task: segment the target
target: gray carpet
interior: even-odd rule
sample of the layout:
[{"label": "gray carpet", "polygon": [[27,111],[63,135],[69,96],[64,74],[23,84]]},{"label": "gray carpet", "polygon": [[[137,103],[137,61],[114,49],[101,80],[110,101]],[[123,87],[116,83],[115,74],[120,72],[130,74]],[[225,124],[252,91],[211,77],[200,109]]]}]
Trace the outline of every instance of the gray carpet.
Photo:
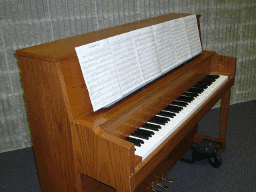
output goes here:
[{"label": "gray carpet", "polygon": [[[207,191],[214,192],[249,191],[247,192],[256,191],[256,107],[256,101],[250,101],[230,106],[227,133],[227,146],[225,152],[220,153],[223,161],[222,166],[216,169],[211,166],[207,160],[200,161],[193,164],[189,164],[182,161],[179,161],[167,175],[166,178],[175,180],[173,184],[169,184],[170,189],[167,191],[178,192],[205,192]],[[4,192],[8,191],[13,192],[20,192],[41,191],[35,162],[33,154],[33,148],[27,148],[0,154],[0,191]],[[199,124],[199,132],[205,134],[216,137],[218,137],[218,130],[220,109],[213,109],[207,114]]]}]

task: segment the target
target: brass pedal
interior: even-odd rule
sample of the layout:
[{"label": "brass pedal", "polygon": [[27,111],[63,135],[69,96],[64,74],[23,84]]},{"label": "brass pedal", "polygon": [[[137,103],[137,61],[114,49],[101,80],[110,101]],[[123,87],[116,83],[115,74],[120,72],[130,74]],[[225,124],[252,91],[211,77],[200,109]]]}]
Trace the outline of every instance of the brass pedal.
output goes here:
[{"label": "brass pedal", "polygon": [[152,186],[152,191],[155,192],[161,192],[157,190],[153,187]]},{"label": "brass pedal", "polygon": [[162,180],[169,183],[173,183],[174,181],[173,180],[165,179],[162,173]]},{"label": "brass pedal", "polygon": [[154,182],[152,182],[151,187],[152,187],[152,191],[155,192],[161,192],[156,189],[155,188],[156,183]]},{"label": "brass pedal", "polygon": [[161,183],[157,181],[157,186],[158,186],[165,190],[169,190],[169,187],[167,186],[162,185]]}]

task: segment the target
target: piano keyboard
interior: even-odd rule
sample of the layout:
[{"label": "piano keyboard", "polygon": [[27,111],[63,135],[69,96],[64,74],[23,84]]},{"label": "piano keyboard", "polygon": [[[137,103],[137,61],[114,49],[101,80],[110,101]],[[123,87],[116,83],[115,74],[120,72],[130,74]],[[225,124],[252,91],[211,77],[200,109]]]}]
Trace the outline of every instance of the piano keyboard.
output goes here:
[{"label": "piano keyboard", "polygon": [[146,123],[142,127],[138,129],[129,136],[125,140],[132,142],[135,146],[135,155],[141,156],[143,160],[152,152],[170,135],[191,115],[220,87],[228,80],[228,76],[214,75],[208,75],[203,79],[191,88],[184,93],[174,101]]}]

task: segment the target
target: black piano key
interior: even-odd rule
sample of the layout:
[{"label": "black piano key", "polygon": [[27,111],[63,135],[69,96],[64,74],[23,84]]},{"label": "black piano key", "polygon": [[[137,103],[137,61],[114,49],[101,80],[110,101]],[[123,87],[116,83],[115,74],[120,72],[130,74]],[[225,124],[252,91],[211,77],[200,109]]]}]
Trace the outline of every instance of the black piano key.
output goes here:
[{"label": "black piano key", "polygon": [[169,111],[171,112],[178,113],[183,109],[181,108],[179,108],[176,106],[169,105],[163,109]]},{"label": "black piano key", "polygon": [[140,144],[144,144],[144,141],[140,139],[130,138],[132,137],[127,137],[125,138],[131,140],[129,141],[134,141],[140,143]]},{"label": "black piano key", "polygon": [[[218,79],[220,77],[220,75],[213,75],[213,76],[215,76],[215,79]],[[211,75],[212,76],[212,75]]]},{"label": "black piano key", "polygon": [[158,113],[158,115],[166,117],[172,118],[177,115],[174,113],[167,112],[161,111]]},{"label": "black piano key", "polygon": [[213,78],[210,78],[206,77],[204,78],[200,81],[205,82],[209,81],[207,82],[213,82],[217,79]]},{"label": "black piano key", "polygon": [[206,83],[210,85],[211,84],[216,80],[204,79],[203,79],[199,82],[202,83]]},{"label": "black piano key", "polygon": [[154,118],[151,119],[147,122],[155,123],[161,125],[165,125],[166,123],[167,122],[157,119],[152,119]]},{"label": "black piano key", "polygon": [[215,81],[212,79],[203,79],[201,80],[196,84],[201,83],[209,83]]},{"label": "black piano key", "polygon": [[168,105],[167,107],[171,109],[173,109],[182,110],[183,108],[183,107],[172,105]]},{"label": "black piano key", "polygon": [[[195,95],[191,95],[185,94],[188,92],[184,93],[180,96],[190,97],[193,98],[193,101],[198,95],[199,94]],[[177,101],[179,102],[183,102],[189,104],[189,102],[183,101]]]},{"label": "black piano key", "polygon": [[187,90],[187,92],[191,92],[198,93],[199,94],[203,92],[205,90],[198,88],[189,88],[191,89]]},{"label": "black piano key", "polygon": [[212,81],[211,83],[207,82],[202,82],[204,81],[200,82],[202,81],[199,82],[195,85],[203,85],[208,86],[212,84]]},{"label": "black piano key", "polygon": [[196,93],[190,92],[186,92],[182,94],[186,96],[196,97],[200,94]]},{"label": "black piano key", "polygon": [[216,75],[208,75],[203,78],[205,79],[216,79],[220,76]]},{"label": "black piano key", "polygon": [[197,88],[205,89],[209,86],[203,85],[199,85],[197,84],[192,87]]},{"label": "black piano key", "polygon": [[141,128],[138,129],[134,132],[139,132],[145,134],[149,136],[151,136],[155,134],[153,131],[146,130],[144,129],[139,129]]},{"label": "black piano key", "polygon": [[149,136],[145,134],[138,132],[133,132],[131,135],[136,137],[148,140],[149,138]]},{"label": "black piano key", "polygon": [[145,139],[150,139],[148,138],[152,137],[152,134],[147,132],[139,131],[135,130],[137,131],[135,131],[130,135],[136,136],[137,134],[139,138],[141,135],[142,140],[144,136]]},{"label": "black piano key", "polygon": [[182,110],[179,109],[169,108],[169,106],[166,107],[162,110],[174,113],[178,113]]},{"label": "black piano key", "polygon": [[215,78],[213,77],[207,76],[202,79],[203,80],[213,80],[214,82]]},{"label": "black piano key", "polygon": [[[132,141],[125,139],[126,140],[132,143],[134,143],[135,146],[140,147],[142,145],[140,143]],[[136,149],[135,148],[135,150],[136,150]]]},{"label": "black piano key", "polygon": [[141,143],[137,141],[133,140],[133,138],[126,137],[125,140],[131,142],[135,144],[133,145],[140,147],[141,145]]},{"label": "black piano key", "polygon": [[175,105],[176,105],[184,107],[188,105],[188,103],[179,101],[174,101],[170,104]]},{"label": "black piano key", "polygon": [[199,83],[203,84],[207,84],[210,85],[216,80],[212,79],[203,79],[197,83],[201,84]]},{"label": "black piano key", "polygon": [[220,77],[219,75],[208,75],[205,77],[210,78],[216,79]]},{"label": "black piano key", "polygon": [[193,97],[185,96],[181,96],[179,97],[175,100],[181,101],[188,102],[188,103],[192,101],[193,100],[195,99]]},{"label": "black piano key", "polygon": [[165,117],[154,116],[154,117],[152,118],[161,120],[167,123],[169,120],[170,122],[170,119]]},{"label": "black piano key", "polygon": [[145,123],[145,124],[141,126],[144,128],[146,128],[152,130],[157,131],[162,128],[161,127],[160,125],[155,125],[147,123]]}]

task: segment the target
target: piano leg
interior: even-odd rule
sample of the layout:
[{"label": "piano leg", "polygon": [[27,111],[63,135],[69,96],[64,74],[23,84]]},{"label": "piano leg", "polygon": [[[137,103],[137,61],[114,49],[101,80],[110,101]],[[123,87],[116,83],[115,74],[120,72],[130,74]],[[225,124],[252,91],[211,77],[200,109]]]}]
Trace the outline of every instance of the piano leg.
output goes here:
[{"label": "piano leg", "polygon": [[219,150],[222,151],[224,151],[226,146],[226,142],[225,137],[226,133],[227,121],[229,105],[231,90],[228,90],[221,98],[221,108],[220,121],[219,134],[219,138],[215,138],[210,136],[199,134],[201,133],[196,133],[194,138],[193,140],[194,144],[199,144],[203,139],[207,139],[215,141],[220,142],[223,144]]},{"label": "piano leg", "polygon": [[221,99],[221,110],[220,119],[219,136],[219,142],[223,143],[222,148],[221,146],[220,151],[224,151],[226,146],[226,142],[225,138],[226,132],[227,122],[229,106],[231,92],[231,88],[229,91],[227,91]]}]

